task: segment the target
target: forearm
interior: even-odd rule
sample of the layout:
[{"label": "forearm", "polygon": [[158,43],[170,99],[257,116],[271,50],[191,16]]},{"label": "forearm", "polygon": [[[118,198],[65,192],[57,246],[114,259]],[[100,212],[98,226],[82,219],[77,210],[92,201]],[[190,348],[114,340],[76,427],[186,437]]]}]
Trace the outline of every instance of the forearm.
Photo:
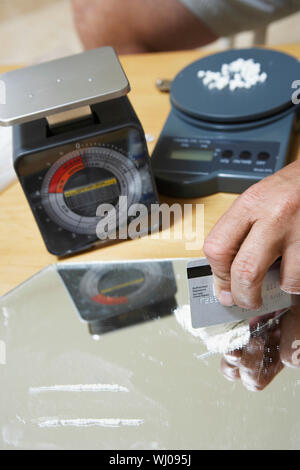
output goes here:
[{"label": "forearm", "polygon": [[85,49],[108,45],[114,46],[119,53],[134,53],[167,50],[187,49],[201,46],[217,39],[217,35],[210,30],[205,24],[188,9],[177,0],[96,0],[72,0],[75,24]]}]

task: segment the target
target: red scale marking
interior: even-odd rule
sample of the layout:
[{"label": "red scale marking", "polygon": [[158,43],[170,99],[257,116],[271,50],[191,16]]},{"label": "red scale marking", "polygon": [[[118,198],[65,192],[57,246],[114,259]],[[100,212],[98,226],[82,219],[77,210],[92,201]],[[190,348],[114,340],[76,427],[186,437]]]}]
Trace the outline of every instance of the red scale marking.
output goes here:
[{"label": "red scale marking", "polygon": [[128,302],[128,298],[124,296],[118,297],[111,297],[105,296],[102,294],[98,294],[92,298],[93,301],[103,305],[117,305],[124,304]]},{"label": "red scale marking", "polygon": [[49,193],[63,193],[65,185],[71,176],[77,172],[85,168],[83,161],[81,156],[77,156],[62,165],[56,172],[53,176],[50,183],[49,188]]}]

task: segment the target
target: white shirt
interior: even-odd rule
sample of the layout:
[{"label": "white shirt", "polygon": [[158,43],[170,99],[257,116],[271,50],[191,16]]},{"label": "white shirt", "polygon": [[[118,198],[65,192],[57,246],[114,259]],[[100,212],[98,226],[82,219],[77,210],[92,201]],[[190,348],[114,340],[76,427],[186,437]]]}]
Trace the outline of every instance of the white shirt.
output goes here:
[{"label": "white shirt", "polygon": [[294,13],[300,10],[300,0],[179,0],[186,6],[219,36],[229,36],[247,30],[254,30],[263,27],[272,22]]}]

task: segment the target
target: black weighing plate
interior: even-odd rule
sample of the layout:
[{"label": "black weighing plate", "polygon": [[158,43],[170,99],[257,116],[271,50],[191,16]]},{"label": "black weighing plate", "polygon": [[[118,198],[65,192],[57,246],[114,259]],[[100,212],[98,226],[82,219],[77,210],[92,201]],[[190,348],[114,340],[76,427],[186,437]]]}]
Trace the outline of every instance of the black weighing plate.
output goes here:
[{"label": "black weighing plate", "polygon": [[[291,87],[292,81],[299,77],[300,66],[298,61],[293,57],[277,51],[256,48],[232,50],[215,54],[201,59],[188,66],[177,75],[172,84],[171,91],[171,103],[178,109],[188,115],[204,121],[233,123],[238,122],[253,121],[273,115],[292,106],[291,96],[293,91]],[[236,89],[232,92],[228,87],[222,90],[208,88],[197,75],[199,70],[210,70],[215,72],[220,71],[223,64],[237,60],[238,58],[251,59],[261,64],[261,71],[267,74],[266,82],[258,84],[249,89]]]}]

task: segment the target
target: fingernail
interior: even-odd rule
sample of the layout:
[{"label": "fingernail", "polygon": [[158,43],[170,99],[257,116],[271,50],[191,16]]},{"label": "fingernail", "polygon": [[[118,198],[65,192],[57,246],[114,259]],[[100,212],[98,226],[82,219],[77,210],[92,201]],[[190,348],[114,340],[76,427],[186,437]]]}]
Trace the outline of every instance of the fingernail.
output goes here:
[{"label": "fingernail", "polygon": [[230,291],[228,291],[222,290],[219,294],[219,299],[220,303],[221,303],[225,306],[232,306],[234,303],[233,297]]}]

